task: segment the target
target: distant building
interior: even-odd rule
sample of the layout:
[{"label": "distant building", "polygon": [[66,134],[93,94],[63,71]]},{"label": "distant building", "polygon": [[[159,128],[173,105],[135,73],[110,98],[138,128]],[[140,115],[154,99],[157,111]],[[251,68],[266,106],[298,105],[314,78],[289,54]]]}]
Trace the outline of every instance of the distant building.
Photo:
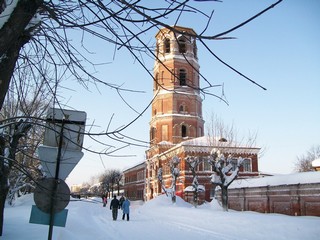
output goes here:
[{"label": "distant building", "polygon": [[147,163],[143,162],[141,163],[136,165],[123,171],[124,184],[124,188],[125,196],[129,197],[132,200],[144,200],[145,186],[145,180],[146,164]]},{"label": "distant building", "polygon": [[82,185],[80,184],[76,185],[71,185],[70,189],[71,191],[71,193],[79,193],[81,189]]},{"label": "distant building", "polygon": [[320,158],[313,160],[312,163],[312,168],[316,171],[320,171]]},{"label": "distant building", "polygon": [[[191,185],[192,179],[191,172],[183,159],[188,156],[208,157],[214,147],[218,148],[225,154],[231,154],[235,157],[240,156],[246,158],[239,177],[251,177],[258,176],[258,153],[261,148],[252,148],[237,146],[235,144],[204,136],[204,122],[202,114],[202,99],[200,95],[200,88],[199,67],[195,34],[193,29],[175,26],[175,32],[165,28],[160,29],[156,36],[156,59],[154,67],[154,82],[153,86],[154,100],[152,104],[152,115],[150,123],[150,147],[146,152],[146,161],[124,171],[125,180],[124,185],[125,194],[143,200],[148,200],[164,192],[158,179],[158,172],[161,167],[163,174],[163,185],[168,189],[171,185],[170,161],[175,155],[182,160],[179,164],[180,174],[177,184],[177,194],[186,199],[188,195],[185,189]],[[211,189],[210,178],[212,171],[211,165],[204,161],[198,166],[199,183],[204,186],[205,190],[202,195],[203,200],[210,200]]]}]

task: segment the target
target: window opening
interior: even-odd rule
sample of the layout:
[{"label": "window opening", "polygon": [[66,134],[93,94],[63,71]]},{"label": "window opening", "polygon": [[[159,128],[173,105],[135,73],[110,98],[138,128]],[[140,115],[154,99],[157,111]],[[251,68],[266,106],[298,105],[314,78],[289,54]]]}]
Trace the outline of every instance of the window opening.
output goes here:
[{"label": "window opening", "polygon": [[179,52],[182,53],[186,53],[186,40],[184,38],[180,38],[178,41],[179,47]]},{"label": "window opening", "polygon": [[170,53],[171,49],[170,48],[170,39],[166,38],[164,42],[165,52],[166,53]]},{"label": "window opening", "polygon": [[186,126],[183,125],[181,128],[182,136],[183,138],[187,136],[187,130]]},{"label": "window opening", "polygon": [[179,72],[179,76],[180,84],[181,86],[185,86],[186,84],[186,70],[182,69],[180,69]]}]

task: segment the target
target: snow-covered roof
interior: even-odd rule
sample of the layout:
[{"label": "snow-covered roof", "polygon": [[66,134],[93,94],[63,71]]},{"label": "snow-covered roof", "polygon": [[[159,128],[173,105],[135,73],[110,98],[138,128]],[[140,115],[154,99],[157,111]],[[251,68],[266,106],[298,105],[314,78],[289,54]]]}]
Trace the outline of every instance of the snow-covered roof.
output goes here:
[{"label": "snow-covered roof", "polygon": [[274,186],[287,185],[298,184],[319,183],[320,183],[320,172],[302,172],[304,173],[285,174],[281,175],[271,176],[259,178],[252,178],[235,180],[229,187],[230,189],[233,188],[257,187],[268,186]]},{"label": "snow-covered roof", "polygon": [[240,153],[238,154],[245,153],[256,154],[259,152],[260,148],[253,147],[241,146],[238,143],[234,142],[219,141],[220,137],[219,138],[215,137],[204,136],[200,137],[184,141],[177,145],[178,146],[183,146],[187,152],[204,152],[202,153],[210,152],[214,148],[220,149],[220,150],[225,152]]},{"label": "snow-covered roof", "polygon": [[146,164],[146,161],[144,160],[136,164],[129,167],[124,168],[123,171],[124,172],[126,172],[130,170],[136,170],[141,168],[145,166],[143,165]]}]

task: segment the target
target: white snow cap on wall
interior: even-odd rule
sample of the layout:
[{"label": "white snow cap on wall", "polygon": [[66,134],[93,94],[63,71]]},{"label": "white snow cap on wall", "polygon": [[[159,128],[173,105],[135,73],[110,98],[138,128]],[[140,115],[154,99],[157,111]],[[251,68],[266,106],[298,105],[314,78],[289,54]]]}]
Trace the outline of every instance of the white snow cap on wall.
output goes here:
[{"label": "white snow cap on wall", "polygon": [[316,158],[313,162],[312,160],[312,167],[320,167],[320,158],[319,158],[317,160]]},{"label": "white snow cap on wall", "polygon": [[235,180],[229,187],[229,189],[234,188],[256,187],[269,186],[277,186],[284,185],[299,184],[316,183],[320,183],[320,172],[303,172],[301,173],[287,174],[271,176],[266,177],[256,178],[243,179]]}]

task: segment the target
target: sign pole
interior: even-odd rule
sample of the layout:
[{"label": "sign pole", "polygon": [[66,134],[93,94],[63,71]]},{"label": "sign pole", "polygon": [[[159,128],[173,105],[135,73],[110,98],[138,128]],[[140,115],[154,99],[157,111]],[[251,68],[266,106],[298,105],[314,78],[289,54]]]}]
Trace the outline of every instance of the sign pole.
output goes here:
[{"label": "sign pole", "polygon": [[63,141],[64,120],[65,119],[62,119],[62,121],[59,139],[59,143],[57,157],[56,164],[55,179],[54,183],[51,197],[50,216],[49,229],[48,236],[48,240],[52,240],[53,229],[55,213],[55,203],[57,195],[57,190],[59,182],[59,173],[60,167],[61,153]]}]

